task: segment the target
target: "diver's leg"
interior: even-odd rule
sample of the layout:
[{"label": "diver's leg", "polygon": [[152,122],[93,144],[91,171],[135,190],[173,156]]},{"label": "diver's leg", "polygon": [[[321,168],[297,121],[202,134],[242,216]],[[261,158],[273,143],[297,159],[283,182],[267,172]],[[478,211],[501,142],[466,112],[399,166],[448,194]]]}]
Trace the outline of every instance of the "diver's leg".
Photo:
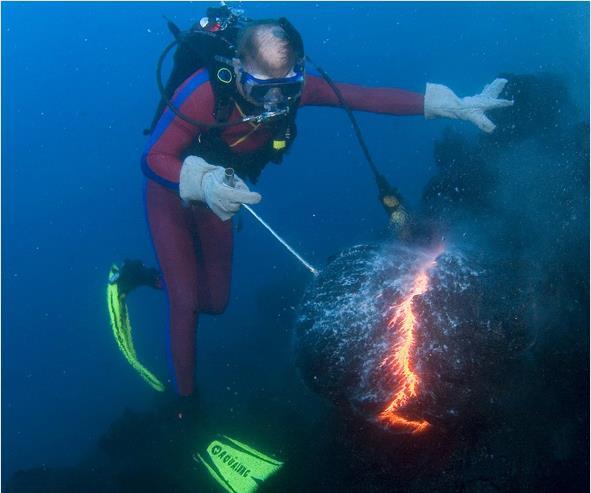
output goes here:
[{"label": "diver's leg", "polygon": [[228,303],[231,279],[233,241],[232,224],[230,220],[224,222],[205,206],[195,206],[193,210],[196,228],[197,269],[200,282],[198,290],[199,309],[201,313],[214,314],[219,314],[224,311]]},{"label": "diver's leg", "polygon": [[163,277],[169,305],[169,343],[176,388],[179,394],[188,395],[193,393],[195,364],[195,337],[198,308],[198,275],[192,229],[192,220],[190,209],[183,208],[178,193],[147,179],[145,200],[149,227]]}]

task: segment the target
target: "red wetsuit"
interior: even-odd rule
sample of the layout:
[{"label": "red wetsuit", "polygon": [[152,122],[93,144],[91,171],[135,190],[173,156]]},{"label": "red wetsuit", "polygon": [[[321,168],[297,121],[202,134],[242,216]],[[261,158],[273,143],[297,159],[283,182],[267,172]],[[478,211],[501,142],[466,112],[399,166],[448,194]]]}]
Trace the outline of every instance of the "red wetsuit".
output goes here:
[{"label": "red wetsuit", "polygon": [[[188,395],[193,392],[195,364],[195,335],[199,313],[218,314],[223,312],[228,302],[231,275],[232,241],[231,221],[223,222],[204,205],[184,207],[178,193],[178,186],[183,154],[200,132],[198,128],[184,121],[166,108],[153,132],[142,157],[142,170],[147,177],[145,199],[149,228],[164,281],[169,303],[169,336],[173,378],[179,394]],[[336,84],[351,109],[394,115],[423,115],[423,94],[388,88],[370,88],[347,84]],[[190,76],[176,91],[173,102],[187,117],[207,123],[214,123],[214,98],[207,71],[203,69]],[[266,146],[272,137],[272,132],[262,124],[256,130],[250,122],[226,128],[220,136],[237,156],[251,153]],[[306,75],[300,106],[340,106],[336,95],[323,79],[314,75]],[[238,121],[241,117],[239,109],[235,107],[229,121]]]}]

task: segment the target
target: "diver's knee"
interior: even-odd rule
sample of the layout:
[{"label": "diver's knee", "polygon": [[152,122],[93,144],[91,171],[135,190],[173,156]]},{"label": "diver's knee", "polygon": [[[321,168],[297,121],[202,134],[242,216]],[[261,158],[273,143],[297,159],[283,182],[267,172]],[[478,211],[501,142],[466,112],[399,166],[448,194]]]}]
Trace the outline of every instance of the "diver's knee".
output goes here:
[{"label": "diver's knee", "polygon": [[228,304],[226,301],[224,304],[221,304],[213,305],[203,312],[210,315],[219,315],[225,312],[226,309]]},{"label": "diver's knee", "polygon": [[201,308],[200,312],[212,315],[219,315],[224,313],[229,303],[229,294],[225,294],[222,296],[216,297],[210,300],[206,307]]}]

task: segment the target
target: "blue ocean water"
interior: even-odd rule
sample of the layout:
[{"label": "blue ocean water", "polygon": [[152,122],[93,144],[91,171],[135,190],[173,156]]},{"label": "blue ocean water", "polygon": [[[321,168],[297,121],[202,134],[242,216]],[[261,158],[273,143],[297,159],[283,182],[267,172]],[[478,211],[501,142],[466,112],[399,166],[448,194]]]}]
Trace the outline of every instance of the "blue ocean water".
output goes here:
[{"label": "blue ocean water", "polygon": [[[105,303],[106,276],[111,263],[130,256],[155,264],[144,216],[139,158],[146,140],[141,131],[149,124],[159,96],[155,80],[155,65],[160,52],[171,39],[163,14],[185,28],[194,24],[213,3],[115,2],[2,2],[2,474],[5,479],[21,468],[72,466],[88,453],[113,421],[127,408],[146,411],[153,403],[153,392],[137,377],[118,352],[111,335]],[[308,53],[337,81],[424,91],[426,81],[446,84],[461,96],[476,94],[500,73],[536,74],[553,73],[563,78],[582,120],[589,120],[589,3],[580,2],[435,3],[343,2],[248,2],[244,6],[251,18],[286,16],[301,31]],[[264,197],[256,210],[311,262],[321,266],[330,255],[347,246],[375,239],[386,220],[377,199],[374,184],[345,112],[328,108],[306,108],[298,114],[298,139],[282,166],[268,166],[256,188]],[[224,316],[204,318],[198,336],[198,387],[216,403],[250,398],[245,380],[257,387],[256,399],[271,399],[289,365],[288,338],[252,328],[268,303],[278,302],[268,294],[290,278],[305,279],[307,272],[252,219],[243,214],[244,228],[236,235],[231,303]],[[434,143],[448,126],[468,136],[478,133],[466,123],[358,113],[358,119],[379,168],[413,205],[418,205],[423,187],[435,172]],[[167,373],[165,302],[160,293],[143,289],[129,301],[138,349],[147,366],[163,377]],[[296,401],[293,406],[303,410],[307,404]]]}]

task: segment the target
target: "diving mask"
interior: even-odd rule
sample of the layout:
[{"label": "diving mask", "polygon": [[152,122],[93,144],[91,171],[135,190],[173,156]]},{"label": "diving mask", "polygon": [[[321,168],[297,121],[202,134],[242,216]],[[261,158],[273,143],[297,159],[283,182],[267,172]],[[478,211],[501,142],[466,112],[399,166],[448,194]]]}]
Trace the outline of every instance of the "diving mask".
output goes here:
[{"label": "diving mask", "polygon": [[303,66],[296,66],[288,76],[281,78],[264,79],[247,72],[242,68],[240,68],[240,82],[246,95],[251,99],[262,105],[278,105],[287,103],[299,97],[302,91],[304,80],[304,71]]}]

